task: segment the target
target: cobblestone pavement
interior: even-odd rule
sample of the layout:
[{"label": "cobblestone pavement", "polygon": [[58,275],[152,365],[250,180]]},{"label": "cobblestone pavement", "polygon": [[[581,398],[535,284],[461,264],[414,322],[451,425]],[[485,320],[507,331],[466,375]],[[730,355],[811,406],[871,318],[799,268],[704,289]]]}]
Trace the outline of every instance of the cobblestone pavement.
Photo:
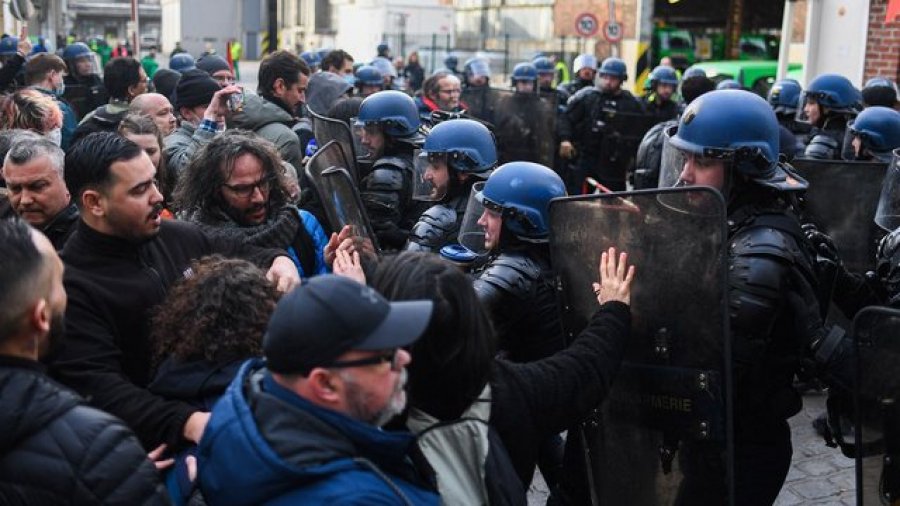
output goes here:
[{"label": "cobblestone pavement", "polygon": [[[854,461],[843,456],[839,450],[827,447],[821,437],[816,434],[811,422],[825,409],[825,394],[810,393],[804,396],[804,409],[790,420],[793,446],[793,461],[785,484],[774,506],[813,505],[825,505],[834,506],[855,504]],[[528,506],[541,506],[545,504],[548,495],[547,486],[538,472],[528,492]]]}]

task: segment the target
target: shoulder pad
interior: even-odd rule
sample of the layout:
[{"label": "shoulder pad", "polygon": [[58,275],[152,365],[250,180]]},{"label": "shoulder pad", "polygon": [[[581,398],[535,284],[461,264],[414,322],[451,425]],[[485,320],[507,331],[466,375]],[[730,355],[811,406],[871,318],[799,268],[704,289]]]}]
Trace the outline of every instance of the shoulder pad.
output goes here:
[{"label": "shoulder pad", "polygon": [[435,251],[445,243],[458,229],[457,222],[458,213],[451,207],[444,205],[434,205],[424,212],[410,231],[410,245],[415,244],[425,248],[417,248],[409,247],[406,249],[426,249]]},{"label": "shoulder pad", "polygon": [[525,298],[530,294],[533,285],[540,277],[542,270],[540,265],[528,256],[520,253],[502,253],[486,266],[479,276],[479,281],[486,283],[521,298]]},{"label": "shoulder pad", "polygon": [[373,163],[373,171],[381,168],[399,170],[412,170],[413,168],[410,162],[406,159],[402,157],[392,156],[386,156],[380,158]]},{"label": "shoulder pad", "polygon": [[768,257],[790,263],[794,263],[802,257],[803,253],[793,237],[783,231],[770,227],[752,226],[737,232],[731,240],[729,255],[733,257],[743,256],[748,257]]},{"label": "shoulder pad", "polygon": [[599,90],[594,86],[586,86],[578,91],[569,98],[567,105],[571,105],[580,101],[584,100],[585,98],[594,94],[599,94]]},{"label": "shoulder pad", "polygon": [[818,134],[811,139],[804,152],[804,157],[816,159],[834,159],[839,149],[838,141],[826,134]]},{"label": "shoulder pad", "polygon": [[363,180],[363,189],[368,190],[401,191],[404,186],[404,173],[396,167],[387,165],[385,166],[376,166]]}]

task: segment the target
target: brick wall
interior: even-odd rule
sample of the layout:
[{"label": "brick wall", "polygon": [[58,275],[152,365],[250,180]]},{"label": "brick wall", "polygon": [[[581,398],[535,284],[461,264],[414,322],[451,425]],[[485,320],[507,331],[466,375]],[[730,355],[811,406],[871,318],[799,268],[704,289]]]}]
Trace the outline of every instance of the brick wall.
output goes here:
[{"label": "brick wall", "polygon": [[870,0],[870,12],[864,76],[864,81],[875,76],[885,76],[897,80],[900,76],[900,15],[886,24],[885,19],[887,7],[887,0]]}]

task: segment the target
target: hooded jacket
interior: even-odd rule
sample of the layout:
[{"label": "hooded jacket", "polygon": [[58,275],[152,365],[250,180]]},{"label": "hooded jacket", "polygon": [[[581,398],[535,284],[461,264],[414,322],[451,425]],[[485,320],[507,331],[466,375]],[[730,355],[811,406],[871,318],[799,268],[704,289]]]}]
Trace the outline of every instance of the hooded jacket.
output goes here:
[{"label": "hooded jacket", "polygon": [[0,505],[98,505],[102,504],[145,505],[168,504],[165,491],[160,484],[154,468],[133,434],[117,419],[108,414],[85,406],[80,398],[52,381],[41,372],[39,364],[28,360],[9,357],[0,357]]},{"label": "hooded jacket", "polygon": [[273,143],[276,147],[283,160],[294,166],[298,173],[302,172],[303,167],[302,162],[303,158],[300,145],[300,140],[291,127],[299,120],[277,104],[258,95],[246,93],[243,110],[234,114],[227,123],[227,127],[250,130]]},{"label": "hooded jacket", "polygon": [[259,359],[246,362],[215,408],[200,444],[198,457],[199,485],[207,501],[217,505],[302,504],[421,505],[438,504],[438,496],[421,485],[407,455],[414,438],[406,432],[388,432],[327,409],[316,406],[275,383]]}]

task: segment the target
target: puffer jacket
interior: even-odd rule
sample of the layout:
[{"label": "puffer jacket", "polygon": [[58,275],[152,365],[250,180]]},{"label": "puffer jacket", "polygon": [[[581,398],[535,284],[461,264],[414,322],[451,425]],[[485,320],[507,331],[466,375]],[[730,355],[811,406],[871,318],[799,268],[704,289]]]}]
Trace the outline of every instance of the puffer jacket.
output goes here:
[{"label": "puffer jacket", "polygon": [[147,505],[168,504],[168,500],[152,465],[134,435],[121,421],[106,413],[86,406],[80,398],[43,374],[38,363],[23,359],[0,357],[0,505]]}]

